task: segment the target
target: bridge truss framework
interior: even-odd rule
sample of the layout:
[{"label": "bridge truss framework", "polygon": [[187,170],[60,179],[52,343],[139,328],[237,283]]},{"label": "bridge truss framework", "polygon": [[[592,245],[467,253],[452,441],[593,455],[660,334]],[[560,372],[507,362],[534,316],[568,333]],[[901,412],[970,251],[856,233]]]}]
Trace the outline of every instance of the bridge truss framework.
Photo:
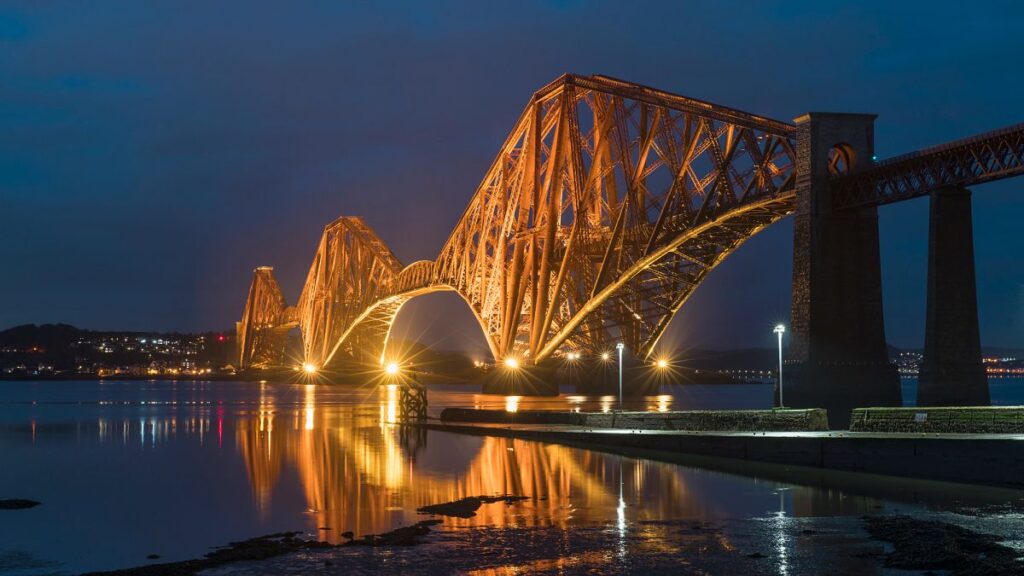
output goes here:
[{"label": "bridge truss framework", "polygon": [[[415,296],[438,291],[455,291],[468,304],[481,327],[496,361],[511,358],[535,364],[567,351],[603,352],[620,340],[639,357],[649,357],[676,312],[713,268],[753,235],[797,209],[797,129],[791,124],[603,76],[565,75],[533,94],[436,259],[403,265],[363,219],[343,216],[326,226],[297,305],[287,306],[269,267],[257,268],[238,333],[241,367],[284,365],[282,334],[297,326],[302,332],[304,362],[320,367],[346,360],[382,363],[390,328],[401,306]],[[879,163],[855,163],[839,142],[832,160],[831,201],[838,211],[917,197],[950,183],[968,185],[1024,173],[1024,124]]]}]

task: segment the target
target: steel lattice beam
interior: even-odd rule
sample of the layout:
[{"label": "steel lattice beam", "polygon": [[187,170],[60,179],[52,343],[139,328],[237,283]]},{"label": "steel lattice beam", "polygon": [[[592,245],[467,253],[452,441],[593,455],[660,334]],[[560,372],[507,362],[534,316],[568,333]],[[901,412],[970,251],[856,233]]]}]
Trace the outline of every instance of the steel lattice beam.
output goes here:
[{"label": "steel lattice beam", "polygon": [[923,196],[937,189],[950,186],[969,186],[1024,174],[1024,123],[1010,127],[885,160],[862,171],[835,178],[831,184],[834,207],[839,208],[886,204]]}]

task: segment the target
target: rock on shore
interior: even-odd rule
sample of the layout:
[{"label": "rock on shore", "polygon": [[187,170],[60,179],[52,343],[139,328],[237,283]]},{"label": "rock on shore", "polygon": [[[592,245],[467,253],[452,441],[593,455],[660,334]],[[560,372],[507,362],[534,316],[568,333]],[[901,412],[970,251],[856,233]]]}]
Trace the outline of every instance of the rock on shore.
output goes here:
[{"label": "rock on shore", "polygon": [[0,510],[14,510],[31,508],[40,505],[41,503],[37,501],[25,499],[0,499]]}]

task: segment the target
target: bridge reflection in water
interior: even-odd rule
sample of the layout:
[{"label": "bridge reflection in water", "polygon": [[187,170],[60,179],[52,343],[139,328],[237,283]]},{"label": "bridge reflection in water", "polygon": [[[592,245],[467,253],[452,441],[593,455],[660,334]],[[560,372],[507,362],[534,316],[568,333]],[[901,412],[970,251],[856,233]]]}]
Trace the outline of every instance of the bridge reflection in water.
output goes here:
[{"label": "bridge reflection in water", "polygon": [[[481,525],[518,528],[540,526],[564,527],[597,524],[632,526],[647,520],[682,519],[700,521],[774,514],[780,509],[780,493],[787,516],[858,515],[876,509],[881,499],[892,497],[899,487],[876,486],[872,491],[814,476],[774,475],[758,470],[712,470],[549,444],[503,438],[464,436],[397,425],[398,391],[382,386],[357,399],[328,386],[263,387],[244,401],[217,405],[217,401],[171,403],[142,418],[99,418],[98,428],[100,442],[167,450],[182,444],[218,445],[219,466],[242,465],[251,490],[252,510],[263,529],[319,529],[320,538],[338,543],[347,529],[359,534],[378,533],[422,519],[415,508],[471,496],[511,494],[528,496],[527,502],[484,504],[471,519],[445,518],[446,527]],[[591,409],[603,402],[600,398],[560,397],[561,402]],[[659,396],[645,399],[648,410],[663,409],[679,397]],[[554,399],[519,399],[523,409],[550,404]],[[482,404],[506,405],[508,398],[476,396]],[[448,401],[464,399],[452,394]]]},{"label": "bridge reflection in water", "polygon": [[[415,508],[471,496],[511,494],[529,496],[529,500],[514,504],[484,504],[471,519],[445,518],[446,527],[478,525],[519,528],[541,526],[570,527],[597,523],[632,530],[642,521],[682,519],[697,521],[776,514],[781,509],[792,516],[860,515],[878,507],[881,498],[892,497],[896,487],[882,487],[861,491],[852,484],[832,484],[829,479],[762,476],[768,480],[730,473],[542,443],[491,437],[474,437],[403,427],[396,423],[398,395],[395,389],[382,386],[357,399],[328,386],[263,387],[244,401],[221,404],[217,401],[151,402],[164,405],[143,418],[98,418],[99,442],[136,446],[149,450],[169,449],[176,444],[218,445],[217,458],[227,462],[235,452],[251,487],[252,507],[264,528],[319,530],[320,538],[338,543],[347,529],[359,534],[378,533],[422,519]],[[678,397],[661,396],[645,399],[649,410],[663,409]],[[591,409],[603,400],[569,396],[559,400]],[[518,399],[526,409],[549,404],[555,399]],[[481,403],[505,405],[510,398],[477,396]],[[789,486],[793,480],[806,486]]]},{"label": "bridge reflection in water", "polygon": [[[728,503],[707,494],[728,483],[726,474],[698,471],[673,464],[634,459],[580,449],[512,439],[464,437],[403,427],[396,424],[397,394],[393,388],[380,387],[376,403],[358,405],[316,404],[316,386],[307,386],[303,406],[278,408],[270,400],[248,415],[240,417],[235,428],[235,441],[244,459],[256,504],[262,511],[270,508],[277,488],[294,472],[302,489],[313,527],[331,527],[320,536],[337,542],[340,533],[348,529],[360,534],[380,532],[417,519],[412,511],[421,506],[480,495],[514,494],[532,497],[517,505],[493,504],[482,506],[473,519],[446,518],[446,525],[537,526],[609,521],[623,515],[631,522],[672,518],[707,519],[733,515]],[[835,502],[823,502],[815,489],[794,490],[792,503],[797,514],[825,514]],[[853,511],[848,508],[871,509],[873,499],[844,499],[844,514]]]}]

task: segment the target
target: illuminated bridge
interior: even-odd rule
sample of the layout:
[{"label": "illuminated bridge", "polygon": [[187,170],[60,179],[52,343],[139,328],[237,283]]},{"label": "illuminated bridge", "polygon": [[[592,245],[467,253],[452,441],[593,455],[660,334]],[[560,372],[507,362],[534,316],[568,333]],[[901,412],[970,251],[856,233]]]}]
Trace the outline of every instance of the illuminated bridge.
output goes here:
[{"label": "illuminated bridge", "polygon": [[[887,360],[882,313],[877,218],[878,205],[928,195],[933,198],[924,392],[934,387],[935,397],[923,403],[987,403],[987,384],[981,369],[974,282],[969,186],[1024,173],[1024,124],[875,163],[872,115],[811,113],[792,124],[603,76],[564,75],[533,94],[436,259],[403,265],[363,219],[343,216],[326,226],[297,304],[288,305],[269,267],[257,268],[238,330],[241,367],[283,366],[286,333],[297,325],[302,335],[304,362],[320,368],[343,362],[381,362],[392,322],[404,302],[430,292],[455,291],[474,312],[496,362],[511,358],[524,365],[539,365],[569,351],[598,353],[621,341],[640,360],[649,356],[672,318],[707,274],[745,241],[775,221],[795,213],[793,331],[786,398],[793,406],[844,403],[885,405],[900,403],[896,370]],[[935,386],[925,384],[934,372]]]}]

